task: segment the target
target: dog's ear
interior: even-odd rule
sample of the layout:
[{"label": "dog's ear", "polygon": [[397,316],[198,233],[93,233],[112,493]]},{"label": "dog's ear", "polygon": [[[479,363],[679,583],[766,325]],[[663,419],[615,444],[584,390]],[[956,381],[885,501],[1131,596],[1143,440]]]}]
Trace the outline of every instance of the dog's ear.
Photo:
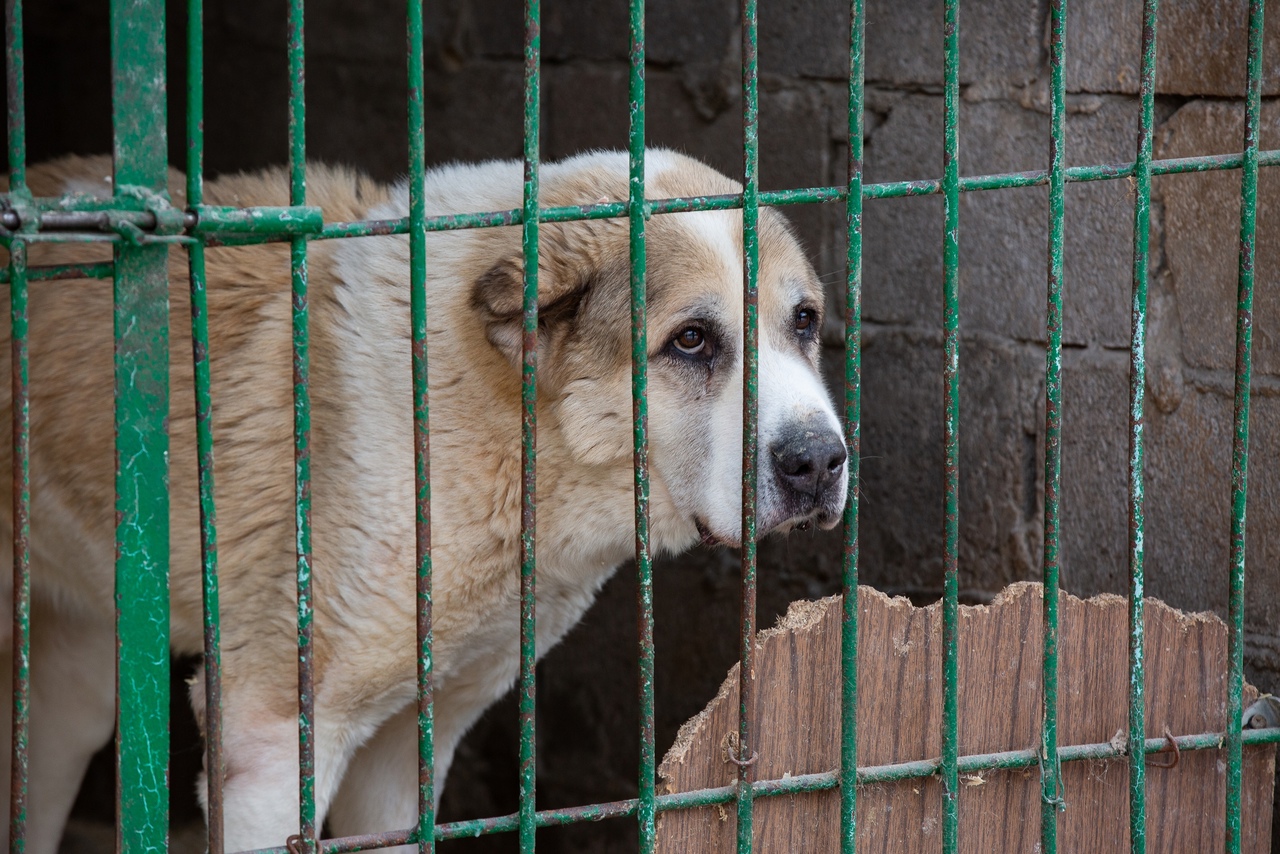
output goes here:
[{"label": "dog's ear", "polygon": [[[538,269],[538,320],[540,376],[550,380],[561,348],[588,294],[601,279],[609,275],[617,260],[609,250],[609,234],[596,223],[545,224],[541,230]],[[471,302],[483,318],[488,341],[518,369],[522,360],[524,257],[519,251],[501,255],[474,283]]]},{"label": "dog's ear", "polygon": [[[631,452],[629,377],[630,305],[627,231],[624,222],[580,222],[543,226],[539,249],[539,317],[538,332],[540,396],[550,404],[570,452],[583,464],[603,464]],[[516,251],[500,257],[476,280],[471,301],[484,322],[488,340],[517,370],[522,360],[523,256]]]}]

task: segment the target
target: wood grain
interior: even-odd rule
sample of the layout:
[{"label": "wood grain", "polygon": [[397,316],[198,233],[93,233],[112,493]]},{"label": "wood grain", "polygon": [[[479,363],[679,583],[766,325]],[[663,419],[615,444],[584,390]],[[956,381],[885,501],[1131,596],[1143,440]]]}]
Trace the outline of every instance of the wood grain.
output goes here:
[{"label": "wood grain", "polygon": [[[778,626],[758,636],[753,727],[758,754],[754,780],[834,770],[839,763],[840,602],[832,598],[793,604]],[[919,608],[863,587],[859,590],[858,751],[860,767],[939,757],[941,749],[942,709],[941,606]],[[1009,588],[990,605],[960,608],[959,734],[961,755],[1038,747],[1041,714],[1042,592],[1038,584],[1022,583]],[[1221,731],[1225,728],[1227,641],[1225,624],[1211,614],[1184,614],[1149,598],[1146,610],[1146,717],[1148,737]],[[1059,744],[1105,743],[1127,728],[1128,622],[1126,600],[1113,595],[1082,600],[1064,593],[1060,602]],[[1185,751],[1174,768],[1147,767],[1148,852],[1213,852],[1224,850],[1225,750]],[[1040,795],[1038,770],[1032,769],[961,775],[960,852],[1035,852],[1039,849]],[[1128,843],[1127,759],[1063,764],[1064,808],[1058,815],[1060,852],[1125,851]],[[858,851],[906,854],[941,851],[941,788],[936,777],[862,786],[858,798]],[[737,735],[737,666],[732,668],[714,701],[685,725],[659,768],[659,791],[673,793],[733,783],[734,767],[725,759]],[[839,796],[835,790],[758,799],[755,806],[755,850],[763,852],[825,852],[838,850]],[[662,813],[659,822],[659,851],[694,854],[734,851],[735,809],[733,804]],[[1242,815],[1244,852],[1269,852],[1275,747],[1246,747]],[[1258,693],[1246,685],[1246,706]]]}]

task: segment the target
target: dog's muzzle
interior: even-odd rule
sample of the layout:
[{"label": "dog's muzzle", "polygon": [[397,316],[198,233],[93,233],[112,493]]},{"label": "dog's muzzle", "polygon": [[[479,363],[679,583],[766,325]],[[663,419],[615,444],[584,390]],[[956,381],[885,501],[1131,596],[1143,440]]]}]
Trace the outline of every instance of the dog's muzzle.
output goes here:
[{"label": "dog's muzzle", "polygon": [[769,450],[776,480],[784,504],[794,517],[818,513],[821,518],[830,515],[833,510],[838,513],[838,508],[827,506],[839,500],[847,456],[843,439],[822,420],[815,418],[797,424],[772,445]]}]

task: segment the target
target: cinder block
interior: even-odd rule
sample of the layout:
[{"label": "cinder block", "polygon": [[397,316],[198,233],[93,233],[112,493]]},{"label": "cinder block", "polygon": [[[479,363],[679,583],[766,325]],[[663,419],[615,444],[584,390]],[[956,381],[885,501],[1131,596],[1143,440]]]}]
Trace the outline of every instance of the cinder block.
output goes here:
[{"label": "cinder block", "polygon": [[[1205,373],[1189,377],[1186,393],[1172,412],[1163,412],[1148,395],[1145,408],[1145,579],[1147,593],[1186,610],[1214,610],[1225,617],[1227,604],[1233,407],[1231,383]],[[1063,586],[1080,595],[1129,590],[1128,531],[1129,364],[1126,352],[1068,354],[1064,371],[1062,528]],[[1280,583],[1269,570],[1280,557],[1280,546],[1272,534],[1280,524],[1280,471],[1270,464],[1280,453],[1280,417],[1275,396],[1255,393],[1252,422],[1247,566],[1248,570],[1246,623],[1256,631],[1271,632],[1280,620]]]},{"label": "cinder block", "polygon": [[[1183,95],[1242,96],[1245,88],[1248,20],[1248,3],[1243,0],[1185,0],[1181,2],[1162,4],[1158,14],[1156,83],[1158,92]],[[1113,0],[1072,5],[1067,26],[1067,87],[1072,92],[1111,92],[1132,94],[1139,92],[1143,4],[1141,0]],[[1272,14],[1265,21],[1264,56],[1275,57],[1280,49],[1280,20]],[[1280,90],[1280,72],[1272,61],[1264,63],[1264,93],[1273,94]]]},{"label": "cinder block", "polygon": [[1061,585],[1079,597],[1104,592],[1124,593],[1128,588],[1127,560],[1128,360],[1127,353],[1091,350],[1064,353],[1061,513]]},{"label": "cinder block", "polygon": [[[985,80],[997,80],[1018,86],[1034,78],[1041,60],[1044,35],[1043,6],[1012,0],[964,4],[959,15],[960,75],[962,84]],[[943,3],[939,0],[870,0],[866,5],[866,79],[893,84],[941,85],[944,78],[943,32]],[[847,32],[847,5],[828,0],[824,4],[825,16],[809,12],[818,33],[829,33],[826,38],[839,46],[840,65],[828,59],[830,69],[840,76],[848,75],[847,35],[837,36],[832,22],[842,21]]]},{"label": "cinder block", "polygon": [[[1042,187],[962,194],[960,214],[960,255],[961,321],[963,328],[1023,340],[1044,341],[1048,264],[1048,190]],[[1064,268],[1064,340],[1069,344],[1127,345],[1132,247],[1132,201],[1124,181],[1067,187]],[[874,321],[937,327],[941,318],[943,205],[940,196],[868,201],[865,209],[864,313]],[[973,175],[1046,168],[1049,160],[1047,115],[1003,101],[962,104],[961,174]],[[938,96],[878,97],[885,119],[871,134],[866,147],[867,181],[935,179],[941,176],[942,104]],[[1068,163],[1115,162],[1132,142],[1130,110],[1122,99],[1103,99],[1094,111],[1070,116],[1067,141]]]},{"label": "cinder block", "polygon": [[[1235,171],[1161,177],[1154,187],[1164,206],[1164,253],[1178,308],[1185,361],[1192,367],[1228,371],[1235,370],[1235,325],[1241,197],[1241,172]],[[1275,332],[1280,326],[1280,295],[1267,285],[1280,265],[1280,176],[1267,168],[1259,171],[1256,260],[1257,280],[1254,298],[1254,369],[1262,374],[1280,373],[1280,355]],[[1243,112],[1233,104],[1194,101],[1181,109],[1161,128],[1156,155],[1162,158],[1241,151],[1243,135]],[[1280,109],[1269,103],[1263,113],[1262,145],[1272,145],[1280,134]]]},{"label": "cinder block", "polygon": [[[861,526],[865,582],[893,589],[940,589],[942,582],[943,538],[943,399],[941,335],[932,333],[870,327],[865,332],[863,358],[863,432],[861,490]],[[1040,554],[1039,457],[1037,451],[1037,424],[1042,415],[1043,356],[1038,348],[969,335],[961,345],[960,586],[995,590],[1012,581],[1034,575]]]}]

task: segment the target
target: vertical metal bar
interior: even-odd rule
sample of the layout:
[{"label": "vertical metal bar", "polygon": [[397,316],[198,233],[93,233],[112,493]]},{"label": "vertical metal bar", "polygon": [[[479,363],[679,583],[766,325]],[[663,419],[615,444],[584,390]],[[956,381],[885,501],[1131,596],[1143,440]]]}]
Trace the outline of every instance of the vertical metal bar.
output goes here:
[{"label": "vertical metal bar", "polygon": [[[115,245],[114,309],[116,472],[115,594],[117,646],[117,850],[125,854],[166,849],[168,833],[169,679],[169,501],[168,496],[169,330],[167,247],[121,241]],[[118,197],[127,193],[167,195],[165,0],[113,0],[110,6],[113,74],[114,186]]]},{"label": "vertical metal bar", "polygon": [[858,515],[858,488],[860,473],[860,426],[863,164],[864,29],[865,21],[863,0],[850,0],[850,37],[846,219],[847,237],[845,317],[845,441],[848,453],[848,496],[844,517],[844,539],[842,637],[841,854],[852,854],[856,851],[857,761],[857,631],[859,538]]},{"label": "vertical metal bar", "polygon": [[1050,54],[1051,72],[1051,110],[1048,271],[1044,492],[1043,597],[1042,741],[1040,762],[1041,784],[1041,851],[1045,854],[1056,854],[1058,813],[1063,802],[1059,792],[1061,767],[1058,752],[1058,669],[1060,537],[1059,499],[1061,476],[1062,428],[1062,382],[1061,375],[1063,255],[1065,212],[1065,52],[1066,0],[1051,0]]},{"label": "vertical metal bar", "polygon": [[1146,319],[1148,287],[1152,141],[1153,135],[1157,21],[1159,0],[1144,0],[1140,97],[1140,123],[1135,170],[1134,244],[1130,360],[1129,559],[1130,581],[1130,681],[1128,742],[1130,797],[1130,843],[1133,854],[1145,852],[1145,789],[1144,630],[1144,490],[1143,477]]},{"label": "vertical metal bar", "polygon": [[432,643],[432,587],[429,429],[429,401],[426,278],[425,124],[423,47],[424,39],[423,0],[408,0],[407,12],[410,203],[410,273],[416,508],[417,677],[419,776],[417,841],[421,854],[433,853],[435,824],[433,666]]},{"label": "vertical metal bar", "polygon": [[[312,593],[309,355],[309,330],[307,245],[305,236],[295,236],[291,241],[292,312],[292,351],[294,394],[296,565],[298,660],[299,787],[300,802],[299,833],[305,850],[314,851],[316,842],[313,656],[313,609]],[[290,0],[288,18],[288,59],[290,83],[289,120],[289,145],[290,203],[297,206],[306,204],[305,135],[304,0]]]},{"label": "vertical metal bar", "polygon": [[9,244],[9,270],[11,325],[12,436],[13,560],[13,648],[12,677],[13,687],[10,798],[10,853],[19,854],[25,850],[28,784],[29,692],[30,662],[30,548],[29,543],[30,487],[29,454],[30,424],[29,401],[27,244],[20,237]]},{"label": "vertical metal bar", "polygon": [[[28,763],[30,663],[29,434],[26,242],[14,239],[9,246],[9,268],[11,327],[13,552],[12,673],[12,705],[9,834],[9,852],[21,854],[25,849],[28,785]],[[13,196],[29,196],[25,181],[25,111],[22,0],[6,0],[6,34],[9,188]]]},{"label": "vertical metal bar", "polygon": [[959,443],[959,316],[958,293],[959,166],[958,153],[959,65],[958,18],[960,0],[947,0],[944,15],[944,169],[943,182],[945,209],[943,252],[944,270],[944,482],[945,489],[943,634],[944,638],[944,687],[941,777],[943,792],[943,851],[949,854],[956,850],[958,838],[958,736],[957,713],[958,675],[958,581]]},{"label": "vertical metal bar", "polygon": [[8,130],[8,151],[10,186],[10,193],[26,192],[25,100],[25,74],[23,32],[23,0],[6,0],[6,55],[8,75],[7,86]]},{"label": "vertical metal bar", "polygon": [[1248,461],[1251,364],[1259,137],[1262,67],[1264,0],[1252,0],[1250,6],[1246,114],[1243,152],[1236,336],[1236,356],[1232,469],[1231,559],[1229,589],[1229,682],[1226,729],[1227,773],[1225,842],[1227,854],[1239,854],[1241,847],[1242,718],[1247,477]]},{"label": "vertical metal bar", "polygon": [[631,314],[635,544],[638,584],[639,703],[640,707],[638,805],[639,851],[646,854],[654,852],[656,833],[655,781],[656,767],[654,673],[655,665],[652,562],[650,552],[647,411],[647,328],[645,224],[648,213],[645,200],[645,0],[630,0],[630,48],[629,101],[630,107],[628,208],[630,232]]},{"label": "vertical metal bar", "polygon": [[[205,247],[201,241],[188,245],[200,513],[201,521],[205,710],[205,755],[208,840],[208,854],[223,854],[223,783],[219,601],[210,365]],[[203,0],[188,0],[188,22],[187,205],[193,207],[203,202]]]},{"label": "vertical metal bar", "polygon": [[522,852],[534,852],[536,821],[536,509],[536,429],[538,293],[540,58],[540,0],[525,0],[524,97],[523,157],[524,165],[522,236],[524,267],[522,350],[522,517],[521,540],[521,617],[519,703],[520,727],[519,816],[519,839]]},{"label": "vertical metal bar", "polygon": [[744,313],[741,567],[742,577],[737,813],[737,851],[741,854],[750,854],[753,837],[751,772],[756,756],[751,749],[750,713],[754,692],[753,649],[755,643],[757,546],[756,523],[758,438],[757,433],[758,361],[758,126],[757,12],[755,0],[742,0],[741,21],[743,116],[743,301]]}]

